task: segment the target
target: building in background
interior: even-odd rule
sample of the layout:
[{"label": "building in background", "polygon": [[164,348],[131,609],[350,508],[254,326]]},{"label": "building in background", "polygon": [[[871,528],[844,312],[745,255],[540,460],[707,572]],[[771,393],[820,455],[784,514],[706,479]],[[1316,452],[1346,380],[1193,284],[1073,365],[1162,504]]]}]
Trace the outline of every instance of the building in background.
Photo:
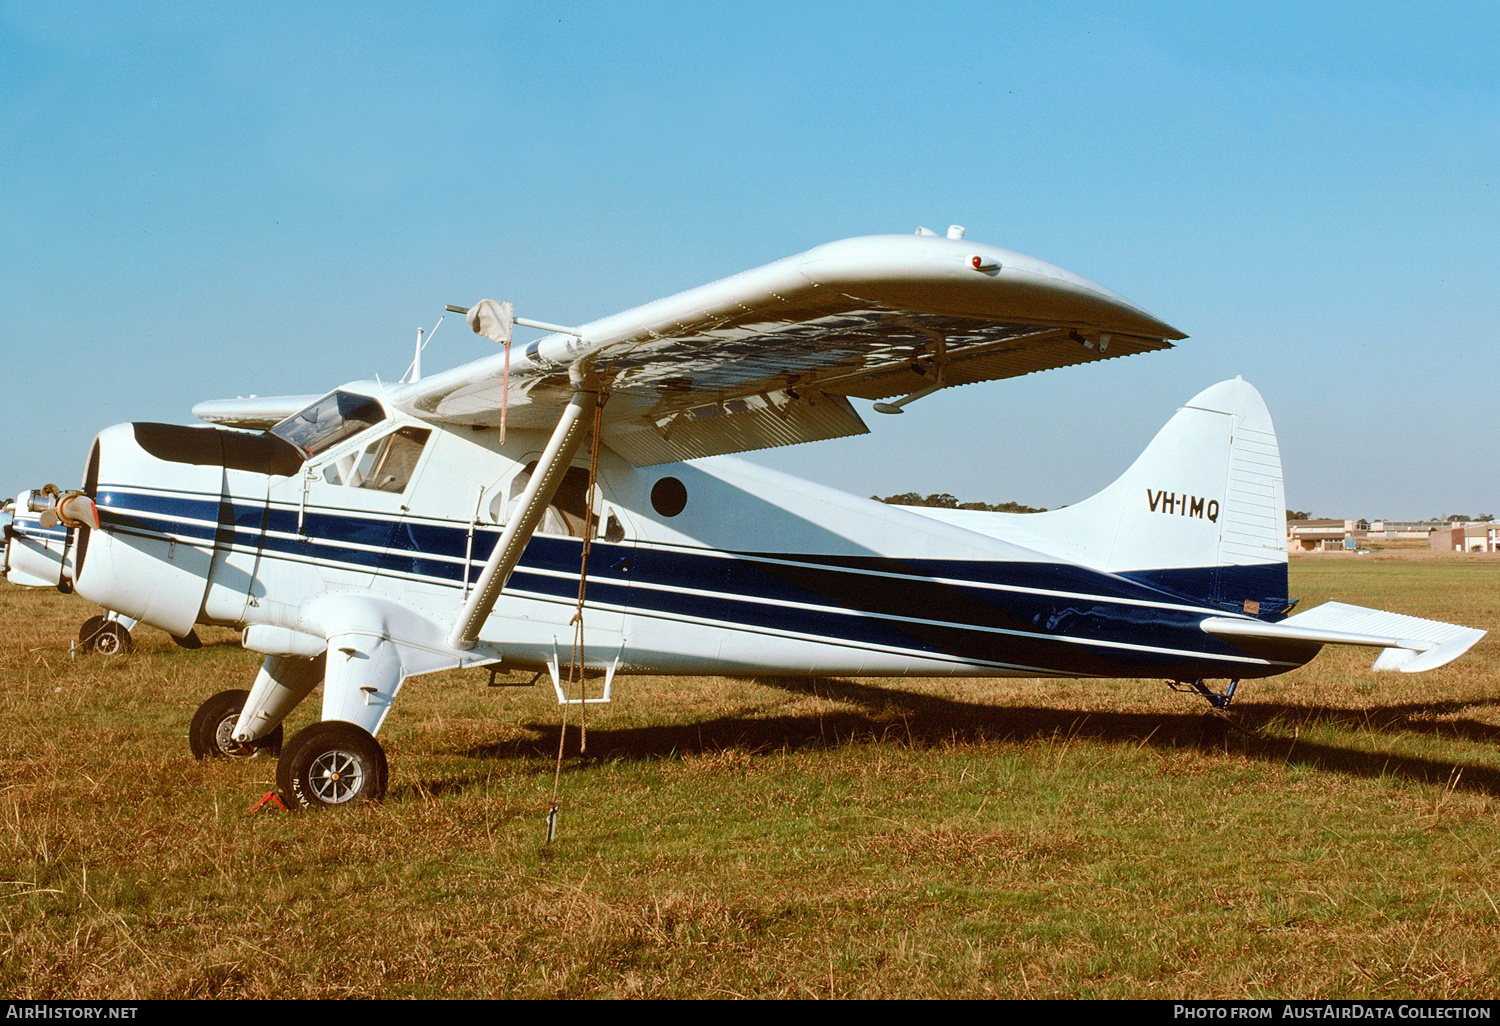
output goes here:
[{"label": "building in background", "polygon": [[1369,524],[1369,537],[1376,540],[1409,539],[1428,539],[1433,531],[1451,526],[1445,520],[1404,521],[1377,520]]},{"label": "building in background", "polygon": [[1287,548],[1289,553],[1330,552],[1360,552],[1367,543],[1399,539],[1426,539],[1432,552],[1451,553],[1500,553],[1500,524],[1492,521],[1377,521],[1325,519],[1288,519],[1287,524]]},{"label": "building in background", "polygon": [[1341,551],[1356,551],[1367,532],[1358,527],[1360,521],[1316,518],[1291,520],[1287,522],[1287,547],[1289,553]]},{"label": "building in background", "polygon": [[1433,552],[1479,553],[1500,553],[1500,526],[1493,522],[1468,522],[1444,524],[1429,535],[1429,544]]}]

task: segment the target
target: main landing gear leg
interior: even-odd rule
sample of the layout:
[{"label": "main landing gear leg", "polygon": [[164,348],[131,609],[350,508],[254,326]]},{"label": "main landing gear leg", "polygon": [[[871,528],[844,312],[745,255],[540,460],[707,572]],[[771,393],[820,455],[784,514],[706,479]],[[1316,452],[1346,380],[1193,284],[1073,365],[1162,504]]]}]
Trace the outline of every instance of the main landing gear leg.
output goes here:
[{"label": "main landing gear leg", "polygon": [[308,695],[324,677],[325,657],[311,659],[294,656],[268,656],[263,662],[252,688],[247,695],[232,734],[232,741],[241,744],[256,742],[274,731],[279,733],[282,720]]},{"label": "main landing gear leg", "polygon": [[240,689],[221,692],[209,698],[197,710],[190,729],[190,746],[195,758],[247,758],[265,754],[275,756],[282,750],[282,719],[322,680],[324,660],[271,655],[264,661],[250,692]]},{"label": "main landing gear leg", "polygon": [[293,809],[318,809],[380,801],[385,794],[388,778],[387,758],[375,737],[405,677],[397,645],[373,633],[353,632],[330,637],[326,661],[322,720],[302,730],[287,742],[276,765],[278,788],[284,804]]}]

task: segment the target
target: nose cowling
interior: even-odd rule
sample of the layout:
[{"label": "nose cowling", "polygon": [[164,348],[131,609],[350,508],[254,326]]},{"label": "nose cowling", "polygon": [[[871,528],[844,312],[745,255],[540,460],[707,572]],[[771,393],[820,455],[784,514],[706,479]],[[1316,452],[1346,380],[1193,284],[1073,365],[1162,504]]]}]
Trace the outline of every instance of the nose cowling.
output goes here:
[{"label": "nose cowling", "polygon": [[54,485],[47,489],[22,492],[11,506],[12,522],[4,525],[3,569],[5,577],[13,584],[25,587],[49,587],[67,590],[73,559],[69,549],[68,529],[53,517],[44,523],[44,515],[55,512],[57,493]]},{"label": "nose cowling", "polygon": [[75,573],[75,590],[91,601],[179,636],[189,634],[198,618],[209,583],[223,481],[222,448],[213,429],[176,428],[174,432],[152,431],[169,425],[123,424],[106,429],[96,440],[88,475],[99,527],[81,529],[80,556]]}]

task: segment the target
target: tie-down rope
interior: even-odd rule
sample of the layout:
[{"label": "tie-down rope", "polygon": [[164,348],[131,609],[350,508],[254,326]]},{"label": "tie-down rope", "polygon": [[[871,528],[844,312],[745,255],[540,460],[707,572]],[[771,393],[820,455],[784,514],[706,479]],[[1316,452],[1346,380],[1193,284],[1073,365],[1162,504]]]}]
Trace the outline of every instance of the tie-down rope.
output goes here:
[{"label": "tie-down rope", "polygon": [[[590,448],[588,485],[585,495],[585,513],[578,590],[575,611],[569,625],[575,628],[565,695],[575,681],[578,685],[580,712],[580,755],[586,751],[586,717],[587,701],[584,668],[584,615],[588,564],[594,527],[594,498],[597,485],[603,399],[599,397],[595,401]],[[559,805],[560,777],[564,751],[569,703],[564,701],[551,804],[548,815],[548,843],[555,837],[556,816]]]}]

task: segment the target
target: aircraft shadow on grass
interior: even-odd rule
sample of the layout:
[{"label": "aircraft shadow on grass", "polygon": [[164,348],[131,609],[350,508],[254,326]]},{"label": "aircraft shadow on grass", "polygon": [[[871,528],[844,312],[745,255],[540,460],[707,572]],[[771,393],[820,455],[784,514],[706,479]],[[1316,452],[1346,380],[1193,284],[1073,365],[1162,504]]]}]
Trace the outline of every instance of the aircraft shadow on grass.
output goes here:
[{"label": "aircraft shadow on grass", "polygon": [[[1185,704],[1183,713],[1139,713],[983,705],[869,685],[843,679],[759,678],[756,683],[844,703],[847,707],[825,713],[778,716],[731,715],[703,721],[659,726],[614,727],[596,713],[588,731],[587,762],[664,759],[675,755],[741,748],[752,752],[793,751],[835,747],[852,742],[883,742],[928,747],[956,743],[975,744],[1075,738],[1144,745],[1160,751],[1195,746],[1226,749],[1266,762],[1283,762],[1356,777],[1376,778],[1386,776],[1500,797],[1500,769],[1480,764],[1390,754],[1307,740],[1294,728],[1320,723],[1384,734],[1405,732],[1500,744],[1500,728],[1471,719],[1438,720],[1434,718],[1497,702],[1435,701],[1356,709],[1271,703],[1236,703],[1229,714],[1234,726]],[[555,755],[556,723],[530,722],[531,737],[467,748],[461,753],[476,758],[529,758]],[[570,737],[568,752],[577,751]]]}]

